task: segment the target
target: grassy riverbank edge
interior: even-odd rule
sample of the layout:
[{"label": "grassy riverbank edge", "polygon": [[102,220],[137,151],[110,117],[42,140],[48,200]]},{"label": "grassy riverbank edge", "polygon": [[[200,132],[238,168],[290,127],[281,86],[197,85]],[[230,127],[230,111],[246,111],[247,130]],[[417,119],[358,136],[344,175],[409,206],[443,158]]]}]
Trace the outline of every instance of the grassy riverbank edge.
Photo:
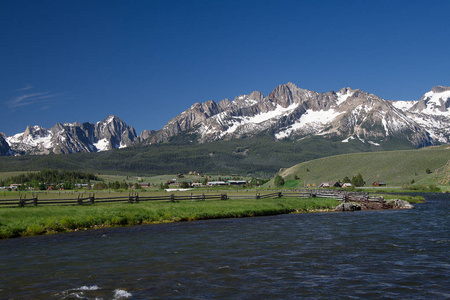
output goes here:
[{"label": "grassy riverbank edge", "polygon": [[0,208],[0,239],[48,234],[110,227],[187,221],[226,218],[234,218],[275,215],[281,214],[331,211],[339,204],[338,200],[311,198],[307,199],[287,198],[273,199],[241,200],[211,201],[182,201],[177,203],[161,202],[143,202],[135,204],[126,203],[100,204],[77,206],[45,206],[18,208]]}]

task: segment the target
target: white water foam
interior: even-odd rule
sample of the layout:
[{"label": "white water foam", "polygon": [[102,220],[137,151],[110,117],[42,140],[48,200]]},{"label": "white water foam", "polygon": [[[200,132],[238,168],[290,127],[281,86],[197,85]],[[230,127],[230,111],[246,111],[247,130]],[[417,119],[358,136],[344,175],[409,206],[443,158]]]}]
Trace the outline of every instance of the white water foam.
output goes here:
[{"label": "white water foam", "polygon": [[132,294],[124,290],[116,289],[114,291],[114,299],[119,299],[128,298],[132,296]]},{"label": "white water foam", "polygon": [[94,286],[83,286],[77,289],[72,289],[75,290],[88,290],[93,291],[91,290],[96,290],[101,289],[96,285],[92,285]]}]

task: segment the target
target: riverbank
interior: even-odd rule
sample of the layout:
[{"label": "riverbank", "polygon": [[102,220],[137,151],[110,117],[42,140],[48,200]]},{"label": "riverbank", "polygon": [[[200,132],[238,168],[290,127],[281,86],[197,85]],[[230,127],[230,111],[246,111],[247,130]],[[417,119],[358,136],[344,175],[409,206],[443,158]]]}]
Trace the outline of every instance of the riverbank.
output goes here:
[{"label": "riverbank", "polygon": [[283,198],[270,199],[211,201],[185,201],[176,203],[166,202],[116,203],[111,203],[77,206],[44,206],[17,208],[0,208],[0,239],[11,238],[91,229],[120,226],[201,220],[209,219],[247,217],[321,211],[331,211],[340,203],[336,199],[303,198]]}]

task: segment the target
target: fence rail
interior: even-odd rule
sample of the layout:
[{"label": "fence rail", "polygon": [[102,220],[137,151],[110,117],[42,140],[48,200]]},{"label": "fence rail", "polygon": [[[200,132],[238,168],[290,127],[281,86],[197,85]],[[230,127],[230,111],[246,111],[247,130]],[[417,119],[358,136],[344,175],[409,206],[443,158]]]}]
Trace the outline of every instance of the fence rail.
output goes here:
[{"label": "fence rail", "polygon": [[336,190],[337,191],[323,190],[302,190],[298,191],[282,191],[265,194],[257,193],[254,195],[227,195],[226,193],[216,194],[202,194],[178,195],[172,194],[164,196],[139,196],[139,194],[134,192],[126,196],[121,196],[97,198],[94,193],[89,193],[88,197],[83,197],[83,194],[79,194],[77,198],[51,199],[38,199],[38,194],[33,193],[31,198],[27,198],[20,196],[19,199],[10,199],[0,200],[0,208],[5,207],[21,207],[30,206],[53,205],[86,205],[98,203],[109,203],[114,202],[131,203],[135,203],[151,201],[165,201],[169,202],[188,201],[205,201],[210,200],[212,201],[234,199],[238,200],[253,199],[265,199],[285,197],[306,198],[314,197],[327,198],[335,198],[341,201],[380,201],[379,197],[373,196],[363,193],[352,192],[352,193]]}]

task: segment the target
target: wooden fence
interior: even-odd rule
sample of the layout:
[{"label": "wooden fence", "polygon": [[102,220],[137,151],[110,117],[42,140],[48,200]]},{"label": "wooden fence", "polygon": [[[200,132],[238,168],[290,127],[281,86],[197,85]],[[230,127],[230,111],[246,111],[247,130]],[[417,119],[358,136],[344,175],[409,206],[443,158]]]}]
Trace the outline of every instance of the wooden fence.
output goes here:
[{"label": "wooden fence", "polygon": [[208,194],[202,194],[178,195],[172,194],[164,196],[140,196],[135,192],[131,193],[127,196],[118,196],[114,197],[110,196],[97,198],[94,193],[89,193],[87,197],[80,193],[77,198],[53,199],[39,199],[38,194],[33,193],[31,198],[27,198],[20,196],[19,199],[12,199],[0,200],[0,207],[21,207],[30,206],[53,205],[85,205],[99,203],[117,202],[126,203],[136,203],[150,201],[163,201],[167,202],[190,201],[222,200],[235,199],[265,199],[285,197],[300,198],[309,198],[313,197],[328,198],[335,198],[341,201],[379,201],[377,197],[370,197],[364,193],[352,193],[335,190],[301,190],[299,191],[281,191],[264,194],[258,193],[254,195],[228,195],[224,193],[212,195]]}]

